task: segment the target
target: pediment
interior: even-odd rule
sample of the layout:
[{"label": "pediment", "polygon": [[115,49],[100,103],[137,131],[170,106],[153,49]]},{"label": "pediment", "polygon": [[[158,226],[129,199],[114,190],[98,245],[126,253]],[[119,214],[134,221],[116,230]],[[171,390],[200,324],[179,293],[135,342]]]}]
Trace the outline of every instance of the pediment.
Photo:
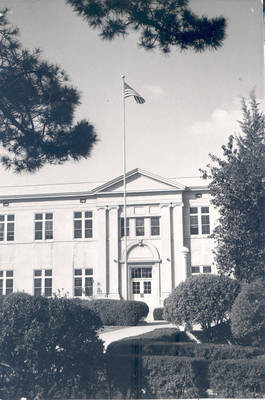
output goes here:
[{"label": "pediment", "polygon": [[[186,187],[182,185],[168,179],[157,176],[148,172],[137,169],[131,171],[126,174],[126,188],[127,192],[134,192],[157,191],[171,191],[182,190]],[[119,193],[123,191],[123,176],[120,177],[108,182],[101,186],[95,189],[93,192],[102,193]]]}]

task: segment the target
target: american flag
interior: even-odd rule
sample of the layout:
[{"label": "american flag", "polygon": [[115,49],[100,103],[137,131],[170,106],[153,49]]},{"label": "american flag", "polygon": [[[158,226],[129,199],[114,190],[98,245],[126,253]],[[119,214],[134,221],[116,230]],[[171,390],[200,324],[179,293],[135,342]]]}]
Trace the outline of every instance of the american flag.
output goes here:
[{"label": "american flag", "polygon": [[138,104],[142,104],[145,103],[145,99],[131,87],[125,82],[124,83],[124,98],[126,98],[132,96],[133,96],[135,100]]}]

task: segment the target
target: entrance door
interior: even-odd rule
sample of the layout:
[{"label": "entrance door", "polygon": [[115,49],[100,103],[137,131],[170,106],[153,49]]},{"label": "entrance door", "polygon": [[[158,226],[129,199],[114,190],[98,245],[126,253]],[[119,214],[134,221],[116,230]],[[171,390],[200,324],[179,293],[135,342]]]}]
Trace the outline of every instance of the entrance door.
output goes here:
[{"label": "entrance door", "polygon": [[143,267],[139,266],[130,268],[131,284],[131,299],[136,300],[143,301],[149,305],[153,304],[152,303],[153,295],[152,267]]}]

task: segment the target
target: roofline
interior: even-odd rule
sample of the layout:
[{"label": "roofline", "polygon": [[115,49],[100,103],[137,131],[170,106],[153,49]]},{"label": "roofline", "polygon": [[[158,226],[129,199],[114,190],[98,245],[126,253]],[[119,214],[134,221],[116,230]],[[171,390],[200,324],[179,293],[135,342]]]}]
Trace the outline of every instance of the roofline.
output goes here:
[{"label": "roofline", "polygon": [[[137,173],[144,175],[167,184],[179,190],[185,190],[186,186],[182,184],[178,183],[175,182],[167,178],[164,178],[160,176],[138,168],[129,171],[125,174],[125,178],[128,178],[133,175]],[[124,179],[124,175],[121,175],[91,190],[91,193],[98,193],[108,187],[113,185],[114,184],[118,183]]]}]

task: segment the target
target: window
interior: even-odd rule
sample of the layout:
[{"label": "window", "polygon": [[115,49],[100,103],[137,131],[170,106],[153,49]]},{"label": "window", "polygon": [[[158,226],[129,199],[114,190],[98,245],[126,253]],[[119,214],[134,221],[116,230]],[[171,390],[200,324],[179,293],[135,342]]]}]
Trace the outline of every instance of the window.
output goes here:
[{"label": "window", "polygon": [[[120,220],[120,231],[121,237],[124,237],[124,220],[123,216]],[[130,235],[129,218],[126,218],[126,236],[128,237]]]},{"label": "window", "polygon": [[192,266],[192,274],[203,273],[211,273],[212,271],[212,270],[211,266]]},{"label": "window", "polygon": [[132,282],[133,286],[133,294],[140,294],[140,282]]},{"label": "window", "polygon": [[195,235],[202,234],[202,235],[211,233],[210,232],[210,224],[209,207],[191,207],[190,210],[190,233],[191,235]]},{"label": "window", "polygon": [[35,214],[35,240],[46,240],[53,239],[53,213],[39,213]]},{"label": "window", "polygon": [[201,224],[202,234],[209,234],[210,232],[210,222],[209,211],[209,207],[201,207]]},{"label": "window", "polygon": [[143,268],[139,267],[141,268],[131,268],[131,277],[134,278],[152,278],[152,267],[147,267]]},{"label": "window", "polygon": [[0,271],[0,295],[6,295],[12,293],[13,293],[13,270],[3,270],[5,271]]},{"label": "window", "polygon": [[0,241],[14,241],[14,227],[15,215],[5,215],[1,214],[0,217]]},{"label": "window", "polygon": [[190,209],[190,234],[197,234],[199,233],[198,218],[198,214],[197,216],[198,210],[198,208],[197,207],[193,207],[191,208]]},{"label": "window", "polygon": [[74,237],[75,239],[82,238],[92,238],[93,236],[93,215],[92,211],[81,211],[79,212],[74,212]]},{"label": "window", "polygon": [[42,295],[47,297],[51,297],[52,295],[52,270],[50,269],[37,269],[35,270],[34,271],[34,295],[36,296],[40,296]]},{"label": "window", "polygon": [[211,273],[212,271],[211,270],[211,266],[203,266],[203,273]]},{"label": "window", "polygon": [[144,283],[144,294],[149,294],[153,293],[151,291],[151,281],[147,281],[145,282]]},{"label": "window", "polygon": [[159,236],[160,234],[160,218],[158,217],[151,217],[151,235],[154,236]]},{"label": "window", "polygon": [[144,222],[144,218],[136,218],[136,236],[144,236],[145,234]]},{"label": "window", "polygon": [[83,269],[85,268],[82,268],[78,269],[74,269],[74,296],[77,297],[89,297],[93,296],[93,269],[91,268]]}]

